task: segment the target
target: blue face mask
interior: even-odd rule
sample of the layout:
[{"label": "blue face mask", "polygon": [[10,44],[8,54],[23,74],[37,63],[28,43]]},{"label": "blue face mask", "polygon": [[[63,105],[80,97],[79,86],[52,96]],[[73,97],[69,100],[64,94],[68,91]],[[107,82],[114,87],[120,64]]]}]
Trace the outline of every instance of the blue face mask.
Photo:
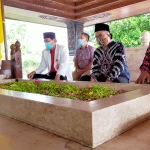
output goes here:
[{"label": "blue face mask", "polygon": [[79,39],[78,42],[80,46],[83,46],[84,45],[84,41],[81,39]]},{"label": "blue face mask", "polygon": [[47,50],[52,50],[53,49],[53,45],[49,42],[46,42],[45,45]]}]

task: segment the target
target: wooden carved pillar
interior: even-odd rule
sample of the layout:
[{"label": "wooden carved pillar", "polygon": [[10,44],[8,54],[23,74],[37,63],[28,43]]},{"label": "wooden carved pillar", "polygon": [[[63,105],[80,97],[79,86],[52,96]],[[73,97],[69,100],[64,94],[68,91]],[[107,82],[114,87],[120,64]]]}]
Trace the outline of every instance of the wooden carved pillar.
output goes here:
[{"label": "wooden carved pillar", "polygon": [[6,78],[22,78],[22,59],[21,54],[20,45],[19,41],[16,41],[16,43],[11,45],[10,47],[11,49],[11,54],[10,52],[11,58],[11,60],[2,60],[2,63],[0,73],[6,75]]},{"label": "wooden carved pillar", "polygon": [[79,36],[83,31],[83,23],[81,22],[71,22],[67,23],[68,38],[68,42],[69,52],[70,55],[74,55],[76,50],[78,46],[78,40]]}]

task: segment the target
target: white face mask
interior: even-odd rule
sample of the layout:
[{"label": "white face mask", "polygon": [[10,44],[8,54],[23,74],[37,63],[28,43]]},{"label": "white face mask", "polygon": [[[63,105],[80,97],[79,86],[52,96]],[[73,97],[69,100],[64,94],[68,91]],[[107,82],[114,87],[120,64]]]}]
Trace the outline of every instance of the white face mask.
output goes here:
[{"label": "white face mask", "polygon": [[97,42],[102,48],[105,44],[106,39],[97,39]]}]

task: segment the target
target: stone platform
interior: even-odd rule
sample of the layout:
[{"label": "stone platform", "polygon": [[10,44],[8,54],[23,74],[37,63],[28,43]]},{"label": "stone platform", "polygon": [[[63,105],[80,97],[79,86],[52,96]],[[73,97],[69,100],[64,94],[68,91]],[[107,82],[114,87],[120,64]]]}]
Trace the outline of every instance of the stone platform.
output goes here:
[{"label": "stone platform", "polygon": [[66,139],[45,131],[26,124],[20,122],[10,118],[0,115],[0,150],[150,150],[150,120],[148,120],[135,127],[124,133],[118,136],[99,146],[93,149],[91,148],[86,147],[75,142]]},{"label": "stone platform", "polygon": [[[124,89],[129,91],[120,95],[116,95],[110,98],[106,98],[89,102],[79,101],[61,98],[57,98],[48,96],[44,96],[39,94],[34,94],[4,90],[0,90],[0,114],[2,114],[34,126],[56,134],[68,139],[75,141],[86,146],[94,148],[118,135],[124,132],[142,122],[150,118],[150,95],[149,86],[122,84],[106,84],[96,83],[98,84],[107,86],[112,87],[116,89]],[[92,84],[89,82],[67,82],[70,84],[75,84],[79,86],[86,86]],[[66,84],[65,82],[60,84]]]}]

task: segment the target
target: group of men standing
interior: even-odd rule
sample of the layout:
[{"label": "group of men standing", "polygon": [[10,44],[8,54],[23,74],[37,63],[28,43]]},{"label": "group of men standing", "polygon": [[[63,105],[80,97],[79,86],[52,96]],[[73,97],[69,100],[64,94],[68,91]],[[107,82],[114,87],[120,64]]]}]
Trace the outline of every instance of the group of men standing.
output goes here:
[{"label": "group of men standing", "polygon": [[[103,23],[99,23],[95,25],[95,38],[99,46],[96,50],[88,44],[89,38],[90,38],[88,34],[83,32],[80,36],[78,41],[79,47],[76,51],[74,58],[74,63],[75,69],[72,73],[69,63],[69,49],[64,46],[57,44],[57,39],[56,41],[55,33],[51,32],[47,32],[43,34],[46,49],[42,51],[42,57],[40,65],[36,70],[28,74],[28,78],[40,78],[53,79],[56,81],[62,80],[66,80],[71,81],[71,80],[86,81],[99,82],[103,82],[130,83],[130,74],[126,60],[125,49],[124,45],[122,43],[113,41],[111,32],[108,25]],[[49,71],[47,74],[41,74],[47,67]]]}]

